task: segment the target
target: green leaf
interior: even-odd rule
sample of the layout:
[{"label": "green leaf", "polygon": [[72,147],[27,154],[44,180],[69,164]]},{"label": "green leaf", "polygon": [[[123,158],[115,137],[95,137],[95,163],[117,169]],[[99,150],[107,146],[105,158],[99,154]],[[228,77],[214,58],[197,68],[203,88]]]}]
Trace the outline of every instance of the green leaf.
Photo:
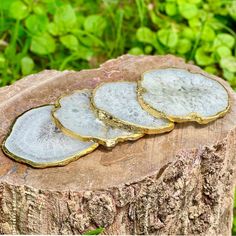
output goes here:
[{"label": "green leaf", "polygon": [[221,22],[221,20],[215,17],[213,17],[209,19],[208,18],[207,22],[215,31],[219,31],[224,29],[225,26],[223,22]]},{"label": "green leaf", "polygon": [[236,71],[236,58],[232,56],[227,57],[223,58],[220,61],[220,66],[224,69],[229,70],[227,71],[231,72],[235,73]]},{"label": "green leaf", "polygon": [[196,36],[195,37],[196,34],[194,30],[188,27],[183,27],[185,28],[181,29],[181,33],[182,37],[186,38],[192,41],[195,40]]},{"label": "green leaf", "polygon": [[28,15],[29,11],[28,7],[21,1],[14,1],[10,6],[9,13],[10,17],[15,18],[13,19],[21,20],[23,19]]},{"label": "green leaf", "polygon": [[45,15],[45,8],[43,4],[38,3],[34,6],[33,10],[35,14],[40,15]]},{"label": "green leaf", "polygon": [[203,69],[207,72],[213,74],[217,74],[218,72],[216,68],[217,67],[211,66],[207,66]]},{"label": "green leaf", "polygon": [[181,39],[178,41],[177,48],[177,52],[181,54],[184,54],[190,51],[192,46],[192,44],[190,40],[186,39]]},{"label": "green leaf", "polygon": [[214,61],[210,54],[209,53],[204,47],[201,47],[196,50],[195,59],[198,65],[203,66],[210,65],[214,63]]},{"label": "green leaf", "polygon": [[70,4],[66,4],[57,8],[54,18],[54,22],[57,28],[57,31],[59,35],[66,34],[64,33],[71,32],[76,26],[77,20],[76,15],[74,10]]},{"label": "green leaf", "polygon": [[132,6],[126,5],[123,6],[124,14],[124,18],[128,20],[132,18],[131,17],[135,14],[134,13]]},{"label": "green leaf", "polygon": [[48,3],[54,3],[55,4],[56,3],[55,0],[42,0],[43,2]]},{"label": "green leaf", "polygon": [[77,26],[78,28],[82,28],[85,20],[85,16],[83,15],[77,14]]},{"label": "green leaf", "polygon": [[91,48],[88,48],[81,45],[79,45],[78,50],[76,53],[76,54],[78,57],[79,58],[83,59],[88,61],[91,60],[92,57],[94,53],[93,49],[92,51]]},{"label": "green leaf", "polygon": [[215,34],[214,30],[210,27],[211,26],[205,25],[203,28],[201,36],[201,39],[204,41],[213,41],[215,38]]},{"label": "green leaf", "polygon": [[55,40],[48,34],[46,33],[40,36],[33,36],[32,39],[30,47],[30,50],[35,53],[41,55],[46,55],[55,52],[56,47]]},{"label": "green leaf", "polygon": [[194,29],[200,29],[202,26],[202,22],[197,18],[191,18],[193,19],[189,19],[188,22],[190,27]]},{"label": "green leaf", "polygon": [[235,39],[232,35],[225,33],[220,33],[222,34],[218,34],[215,39],[213,44],[214,48],[216,48],[220,46],[225,46],[229,48],[233,48],[233,47],[235,43]]},{"label": "green leaf", "polygon": [[6,0],[8,1],[4,0],[6,1],[1,1],[0,8],[0,10],[8,10],[9,9],[11,5],[15,0]]},{"label": "green leaf", "polygon": [[169,29],[160,29],[157,33],[158,38],[161,43],[166,46],[170,48],[172,48],[176,46],[178,42],[178,37],[177,33],[173,30]]},{"label": "green leaf", "polygon": [[52,22],[50,22],[47,26],[47,28],[48,32],[54,36],[58,36],[60,33],[58,30],[58,28],[56,24]]},{"label": "green leaf", "polygon": [[153,48],[152,46],[148,45],[146,46],[145,46],[144,50],[145,54],[150,54],[152,52]]},{"label": "green leaf", "polygon": [[227,47],[225,46],[221,46],[217,48],[216,51],[217,56],[220,58],[228,57],[232,55],[232,54],[231,50]]},{"label": "green leaf", "polygon": [[[63,57],[63,61],[62,59],[59,69],[61,70],[65,70],[63,69],[67,68],[71,69],[72,68],[67,65],[70,63],[72,63],[78,66],[77,64],[77,60],[82,59],[87,61],[91,61],[93,55],[93,51],[89,48],[87,48],[81,45],[79,45],[78,50],[74,52],[66,57]],[[84,65],[87,68],[89,68],[89,66],[87,62],[81,61],[80,60],[81,64],[76,68],[84,68]],[[82,63],[82,67],[81,65]]]},{"label": "green leaf", "polygon": [[62,36],[61,35],[60,40],[65,47],[73,51],[79,50],[78,49],[79,43],[77,38],[73,35],[64,35],[66,36]]},{"label": "green leaf", "polygon": [[23,0],[24,3],[28,5],[32,4],[32,0]]},{"label": "green leaf", "polygon": [[227,70],[228,69],[223,69],[223,76],[226,80],[231,81],[234,79],[234,73]]},{"label": "green leaf", "polygon": [[6,61],[5,57],[1,54],[0,55],[0,69],[4,68]]},{"label": "green leaf", "polygon": [[141,27],[137,30],[136,35],[136,36],[138,40],[139,41],[143,43],[146,43],[155,44],[156,38],[155,33],[148,28],[146,27]]},{"label": "green leaf", "polygon": [[89,47],[103,47],[105,46],[103,42],[96,36],[90,33],[83,30],[77,29],[73,31],[73,34],[78,38],[81,43]]},{"label": "green leaf", "polygon": [[149,11],[150,17],[153,24],[157,26],[161,25],[162,27],[167,26],[169,26],[169,22],[168,22],[165,20],[156,15],[155,11],[153,9]]},{"label": "green leaf", "polygon": [[195,4],[199,4],[203,1],[201,0],[188,0],[189,3]]},{"label": "green leaf", "polygon": [[222,20],[215,18],[217,17],[213,17],[209,19],[208,18],[207,22],[215,31],[219,31],[223,29],[224,28],[224,24],[220,21]]},{"label": "green leaf", "polygon": [[230,6],[229,4],[228,6],[228,10],[231,17],[236,21],[236,1],[232,1]]},{"label": "green leaf", "polygon": [[141,48],[137,47],[135,47],[131,48],[128,52],[129,54],[134,55],[140,55],[144,54],[143,50]]},{"label": "green leaf", "polygon": [[104,230],[104,228],[100,227],[101,228],[96,228],[98,229],[88,231],[82,235],[97,235],[101,234]]},{"label": "green leaf", "polygon": [[46,31],[48,22],[48,18],[44,15],[31,15],[25,20],[25,24],[27,28],[31,33],[35,35],[39,34],[39,35]]},{"label": "green leaf", "polygon": [[91,15],[87,17],[86,18],[84,22],[84,27],[85,31],[87,31],[94,34],[98,36],[102,36],[102,35],[107,24],[105,19],[102,16],[98,15]]},{"label": "green leaf", "polygon": [[[225,69],[223,71],[223,76],[229,83],[234,90],[236,90],[236,74],[229,71]],[[234,217],[234,231],[236,231],[236,217]],[[235,208],[235,198],[234,200],[234,210]]]},{"label": "green leaf", "polygon": [[31,73],[34,67],[34,61],[31,59],[33,58],[31,58],[27,56],[28,57],[23,57],[21,60],[21,70],[23,75],[27,75]]},{"label": "green leaf", "polygon": [[165,5],[165,11],[167,15],[172,16],[176,15],[178,11],[177,9],[177,5],[173,2],[167,2]]},{"label": "green leaf", "polygon": [[179,6],[179,11],[182,16],[187,19],[191,19],[198,15],[198,9],[196,5],[195,4],[185,3],[179,3],[178,8]]}]

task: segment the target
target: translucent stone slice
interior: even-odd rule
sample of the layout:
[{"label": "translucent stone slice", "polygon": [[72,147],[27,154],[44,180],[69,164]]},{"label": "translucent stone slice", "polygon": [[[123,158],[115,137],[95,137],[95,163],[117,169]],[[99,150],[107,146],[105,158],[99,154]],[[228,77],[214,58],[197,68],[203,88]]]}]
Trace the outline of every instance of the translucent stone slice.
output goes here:
[{"label": "translucent stone slice", "polygon": [[116,82],[104,83],[99,86],[94,90],[93,95],[92,102],[94,106],[98,111],[100,115],[99,116],[104,118],[109,122],[119,123],[131,127],[136,128],[140,130],[145,133],[152,134],[161,133],[169,131],[174,128],[174,124],[168,120],[164,118],[158,118],[153,116],[143,109],[138,102],[137,97],[136,88],[137,90],[137,82],[119,81],[121,82]]},{"label": "translucent stone slice", "polygon": [[126,140],[135,140],[143,136],[144,134],[136,131],[112,126],[106,124],[98,118],[96,113],[93,109],[91,103],[91,91],[87,89],[75,91],[71,94],[60,98],[56,103],[56,107],[53,112],[53,116],[55,121],[57,125],[61,130],[67,134],[80,139],[85,140],[94,140],[105,146],[110,147],[114,146],[116,143],[125,141]]},{"label": "translucent stone slice", "polygon": [[3,143],[3,151],[9,156],[17,161],[26,163],[35,167],[42,168],[52,166],[60,166],[65,165],[74,160],[78,159],[79,157],[91,152],[99,145],[94,142],[84,142],[67,136],[60,131],[54,124],[52,120],[51,113],[53,105],[47,105],[40,107],[31,109],[17,118],[9,134]]},{"label": "translucent stone slice", "polygon": [[139,101],[143,108],[150,112],[152,114],[158,116],[162,115],[175,122],[194,121],[203,124],[214,120],[226,114],[229,109],[229,96],[225,88],[217,81],[209,78],[201,74],[192,73],[187,70],[174,68],[167,68],[165,69],[158,69],[145,72],[138,84],[138,94]]}]

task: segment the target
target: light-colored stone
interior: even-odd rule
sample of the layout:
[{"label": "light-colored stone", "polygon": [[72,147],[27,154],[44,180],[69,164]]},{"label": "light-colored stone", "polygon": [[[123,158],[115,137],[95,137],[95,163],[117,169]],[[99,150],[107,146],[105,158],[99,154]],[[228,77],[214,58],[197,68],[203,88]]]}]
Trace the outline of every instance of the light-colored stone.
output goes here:
[{"label": "light-colored stone", "polygon": [[119,142],[123,142],[127,140],[136,140],[144,135],[140,132],[138,132],[121,128],[111,126],[98,119],[96,113],[92,107],[91,102],[91,95],[92,91],[87,89],[77,90],[65,96],[59,98],[56,102],[55,107],[52,113],[53,118],[58,127],[67,135],[87,141],[93,140],[98,143],[110,148],[115,146]]},{"label": "light-colored stone", "polygon": [[175,122],[195,121],[201,124],[206,124],[224,116],[230,108],[228,93],[222,84],[217,81],[199,73],[195,73],[187,70],[176,68],[165,68],[163,69],[157,69],[148,71],[143,74],[141,80],[139,80],[138,93],[139,101],[143,108],[149,109],[151,113],[155,113],[159,117],[161,115]]},{"label": "light-colored stone", "polygon": [[174,124],[168,120],[159,117],[157,118],[153,116],[142,108],[138,102],[137,95],[137,83],[128,81],[120,81],[116,82],[104,83],[97,87],[93,90],[92,99],[92,103],[94,107],[97,111],[99,117],[106,122],[115,123],[113,124],[129,127],[132,129],[140,130],[142,132],[148,134],[157,134],[164,133],[170,131],[174,128]]},{"label": "light-colored stone", "polygon": [[17,161],[31,165],[31,166],[41,168],[55,166],[63,166],[73,161],[78,160],[78,158],[91,152],[99,146],[97,143],[90,141],[82,141],[78,139],[72,138],[62,133],[54,124],[51,115],[53,105],[46,105],[30,109],[17,118],[9,134],[2,144],[2,149],[6,155]]}]

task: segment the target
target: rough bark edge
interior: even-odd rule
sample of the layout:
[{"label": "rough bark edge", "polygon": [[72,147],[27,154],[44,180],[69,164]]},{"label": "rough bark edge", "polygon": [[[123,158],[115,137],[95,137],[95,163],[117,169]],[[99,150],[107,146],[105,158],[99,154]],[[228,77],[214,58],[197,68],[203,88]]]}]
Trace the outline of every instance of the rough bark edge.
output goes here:
[{"label": "rough bark edge", "polygon": [[227,138],[211,147],[204,147],[194,150],[183,151],[176,156],[176,161],[165,166],[157,173],[140,181],[122,186],[90,191],[73,192],[69,191],[61,192],[41,190],[26,186],[16,186],[5,183],[0,183],[0,234],[80,234],[90,229],[100,226],[106,227],[105,234],[190,234],[213,235],[220,234],[231,235],[233,196],[233,187],[235,179],[234,169],[235,165],[235,131],[228,134]]}]

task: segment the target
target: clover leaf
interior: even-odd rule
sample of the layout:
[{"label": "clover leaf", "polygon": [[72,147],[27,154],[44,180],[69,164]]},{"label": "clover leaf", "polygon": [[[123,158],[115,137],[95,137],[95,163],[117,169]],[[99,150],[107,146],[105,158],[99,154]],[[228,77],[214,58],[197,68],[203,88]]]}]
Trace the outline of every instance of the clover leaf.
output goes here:
[{"label": "clover leaf", "polygon": [[28,7],[21,1],[13,1],[10,6],[9,11],[9,15],[13,18],[19,20],[21,20],[28,16],[29,11]]},{"label": "clover leaf", "polygon": [[47,19],[46,15],[37,15],[33,14],[26,18],[25,24],[27,28],[31,33],[35,35],[40,34],[41,34],[47,30],[48,18]]},{"label": "clover leaf", "polygon": [[55,40],[55,39],[48,34],[46,33],[43,34],[39,36],[33,36],[32,39],[30,47],[31,51],[37,54],[42,55],[47,55],[51,53],[55,52],[56,47]]},{"label": "clover leaf", "polygon": [[178,8],[179,6],[179,11],[182,16],[187,19],[191,19],[195,17],[195,15],[196,17],[198,13],[198,9],[196,5],[194,4],[184,2],[180,2],[182,3],[179,3]]},{"label": "clover leaf", "polygon": [[220,61],[220,66],[225,69],[229,71],[230,72],[231,72],[235,73],[236,71],[236,58],[232,56],[227,57],[223,58]]},{"label": "clover leaf", "polygon": [[23,75],[27,75],[31,73],[34,67],[34,63],[33,59],[27,56],[25,58],[24,56],[21,60],[21,70]]},{"label": "clover leaf", "polygon": [[235,39],[232,35],[225,33],[221,33],[217,35],[214,41],[214,46],[215,48],[221,46],[225,46],[229,48],[232,48],[233,47],[235,43]]},{"label": "clover leaf", "polygon": [[172,48],[176,46],[178,41],[178,37],[177,33],[174,30],[170,29],[160,29],[157,33],[158,38],[161,43],[166,46],[170,48]]},{"label": "clover leaf", "polygon": [[70,34],[70,35],[61,36],[60,39],[60,40],[65,47],[73,51],[79,50],[78,49],[79,43],[77,38],[73,35]]},{"label": "clover leaf", "polygon": [[146,27],[141,27],[137,30],[136,35],[136,36],[139,41],[144,43],[155,44],[156,38],[155,33],[148,28]]},{"label": "clover leaf", "polygon": [[102,36],[103,32],[106,27],[107,24],[105,19],[100,15],[91,15],[87,17],[84,22],[84,29],[89,32],[99,36]]},{"label": "clover leaf", "polygon": [[58,8],[57,8],[56,12],[54,16],[54,22],[56,26],[58,29],[58,33],[61,35],[71,31],[75,27],[76,27],[77,20],[76,15],[74,9],[70,4],[65,4],[67,5],[63,5]]},{"label": "clover leaf", "polygon": [[214,63],[214,59],[211,56],[211,55],[208,50],[205,49],[207,48],[201,47],[200,47],[196,50],[195,59],[198,64],[202,66],[209,65]]}]

